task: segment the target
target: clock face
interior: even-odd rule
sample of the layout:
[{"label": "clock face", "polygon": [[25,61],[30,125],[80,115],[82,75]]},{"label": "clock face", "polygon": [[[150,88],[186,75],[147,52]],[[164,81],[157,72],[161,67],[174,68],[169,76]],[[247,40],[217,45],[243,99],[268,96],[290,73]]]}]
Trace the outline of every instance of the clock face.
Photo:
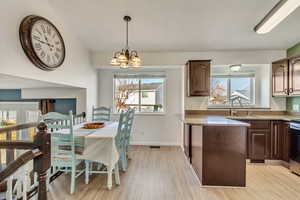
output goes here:
[{"label": "clock face", "polygon": [[63,39],[56,27],[52,23],[46,19],[40,16],[30,15],[23,19],[22,23],[21,23],[19,32],[20,36],[20,40],[23,48],[26,54],[33,64],[43,70],[50,71],[55,69],[60,66],[64,62],[65,54],[65,48]]},{"label": "clock face", "polygon": [[62,38],[56,29],[53,25],[44,20],[39,20],[32,25],[31,36],[31,40],[33,48],[34,51],[40,60],[49,67],[54,67],[58,65],[63,61],[64,57],[64,50]]}]

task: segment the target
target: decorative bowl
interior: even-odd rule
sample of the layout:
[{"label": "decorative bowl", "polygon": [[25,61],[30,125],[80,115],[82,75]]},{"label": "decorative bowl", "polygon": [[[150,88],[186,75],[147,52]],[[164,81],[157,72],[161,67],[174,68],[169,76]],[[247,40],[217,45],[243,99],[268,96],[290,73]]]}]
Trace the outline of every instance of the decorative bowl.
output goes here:
[{"label": "decorative bowl", "polygon": [[102,122],[92,122],[94,123],[89,123],[85,124],[83,128],[88,129],[95,129],[102,128],[106,125]]}]

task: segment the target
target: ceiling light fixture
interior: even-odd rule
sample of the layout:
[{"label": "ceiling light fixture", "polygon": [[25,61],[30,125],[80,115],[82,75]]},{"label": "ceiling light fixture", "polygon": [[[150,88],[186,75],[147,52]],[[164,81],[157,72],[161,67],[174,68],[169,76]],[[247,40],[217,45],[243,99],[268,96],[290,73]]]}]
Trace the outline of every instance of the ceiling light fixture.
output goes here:
[{"label": "ceiling light fixture", "polygon": [[298,0],[280,0],[272,9],[262,20],[254,29],[256,33],[260,34],[264,34],[269,32],[274,28],[281,22],[289,15],[300,6],[300,1]]},{"label": "ceiling light fixture", "polygon": [[114,66],[120,66],[120,67],[125,69],[130,67],[130,66],[135,68],[140,67],[141,61],[141,60],[138,55],[137,51],[133,50],[130,50],[128,43],[128,24],[130,20],[131,22],[131,17],[129,16],[124,16],[124,18],[123,18],[126,23],[126,44],[125,48],[120,51],[114,53],[114,55],[112,59],[111,60],[110,64]]},{"label": "ceiling light fixture", "polygon": [[241,64],[236,64],[234,65],[230,65],[229,67],[232,72],[237,72],[241,70]]}]

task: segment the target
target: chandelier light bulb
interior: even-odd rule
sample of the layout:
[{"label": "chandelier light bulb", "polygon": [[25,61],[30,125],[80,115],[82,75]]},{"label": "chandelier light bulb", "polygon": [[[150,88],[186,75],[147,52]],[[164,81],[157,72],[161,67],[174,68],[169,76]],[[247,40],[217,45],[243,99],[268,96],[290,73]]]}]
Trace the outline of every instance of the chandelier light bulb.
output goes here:
[{"label": "chandelier light bulb", "polygon": [[116,57],[113,57],[111,60],[110,64],[114,66],[119,66],[120,64],[117,59]]},{"label": "chandelier light bulb", "polygon": [[122,68],[129,68],[130,66],[133,67],[140,67],[141,63],[141,59],[138,56],[138,55],[137,51],[133,50],[132,51],[129,49],[128,40],[128,22],[131,21],[131,17],[129,16],[124,16],[124,18],[123,18],[126,23],[126,44],[125,49],[122,49],[122,51],[118,52],[115,53],[113,58],[111,60],[110,64],[114,66],[119,66]]}]

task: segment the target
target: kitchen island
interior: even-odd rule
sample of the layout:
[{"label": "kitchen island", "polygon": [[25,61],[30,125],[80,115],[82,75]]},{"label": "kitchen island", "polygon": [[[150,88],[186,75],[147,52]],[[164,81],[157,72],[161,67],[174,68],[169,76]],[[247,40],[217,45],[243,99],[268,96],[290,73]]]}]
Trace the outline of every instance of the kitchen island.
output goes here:
[{"label": "kitchen island", "polygon": [[184,136],[184,150],[188,158],[203,186],[227,186],[244,187],[246,184],[246,152],[247,130],[249,124],[223,117],[205,116],[199,116],[195,117],[186,117],[183,122],[185,127]]}]

